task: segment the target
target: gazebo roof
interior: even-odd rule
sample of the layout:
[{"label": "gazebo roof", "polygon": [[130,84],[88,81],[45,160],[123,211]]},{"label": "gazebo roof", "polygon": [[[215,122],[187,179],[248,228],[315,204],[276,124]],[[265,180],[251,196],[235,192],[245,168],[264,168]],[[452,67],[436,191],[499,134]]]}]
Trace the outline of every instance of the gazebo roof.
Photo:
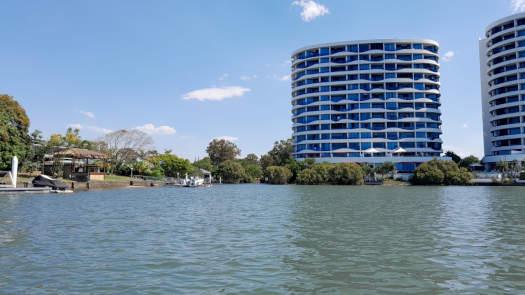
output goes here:
[{"label": "gazebo roof", "polygon": [[54,154],[54,156],[59,157],[65,157],[79,159],[107,159],[108,157],[106,154],[96,151],[84,149],[76,148],[71,148],[64,151],[58,152]]}]

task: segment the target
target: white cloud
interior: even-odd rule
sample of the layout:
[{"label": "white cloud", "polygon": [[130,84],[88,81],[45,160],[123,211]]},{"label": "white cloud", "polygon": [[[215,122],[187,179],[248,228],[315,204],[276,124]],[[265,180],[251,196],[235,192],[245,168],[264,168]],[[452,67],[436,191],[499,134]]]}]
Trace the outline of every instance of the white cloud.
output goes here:
[{"label": "white cloud", "polygon": [[223,80],[224,80],[229,77],[229,74],[227,73],[225,73],[221,75],[218,80],[222,81]]},{"label": "white cloud", "polygon": [[318,17],[330,13],[328,9],[323,5],[319,4],[312,0],[300,0],[298,1],[294,1],[291,5],[303,7],[302,8],[301,17],[303,21],[308,22],[309,22]]},{"label": "white cloud", "polygon": [[511,3],[512,8],[514,13],[519,12],[524,12],[525,10],[525,0],[512,0]]},{"label": "white cloud", "polygon": [[289,81],[290,79],[290,75],[283,75],[285,76],[281,76],[279,79],[279,80],[284,81]]},{"label": "white cloud", "polygon": [[157,127],[153,124],[149,123],[144,125],[133,128],[139,130],[148,134],[171,135],[175,134],[176,130],[172,127],[166,125],[162,125]]},{"label": "white cloud", "polygon": [[69,124],[67,127],[69,128],[83,130],[91,131],[92,132],[105,134],[113,132],[112,130],[105,128],[96,126],[88,125],[84,125],[76,123],[77,124]]},{"label": "white cloud", "polygon": [[80,111],[80,114],[87,116],[87,117],[92,119],[96,117],[95,116],[92,112],[86,111]]},{"label": "white cloud", "polygon": [[244,75],[240,77],[240,79],[245,81],[255,79],[259,78],[258,77],[257,75],[250,75],[252,76],[246,75]]},{"label": "white cloud", "polygon": [[465,122],[463,125],[463,128],[468,128],[468,126]]},{"label": "white cloud", "polygon": [[221,137],[217,137],[213,139],[222,140],[231,141],[231,142],[239,140],[239,138],[230,136],[219,136]]},{"label": "white cloud", "polygon": [[442,56],[442,60],[445,62],[448,62],[452,60],[452,59],[455,55],[455,52],[453,51],[448,51]]},{"label": "white cloud", "polygon": [[206,88],[192,91],[185,94],[181,97],[185,100],[189,100],[194,99],[201,101],[209,100],[212,101],[221,101],[227,98],[240,97],[251,90],[251,89],[238,86],[231,86],[227,87],[218,87]]}]

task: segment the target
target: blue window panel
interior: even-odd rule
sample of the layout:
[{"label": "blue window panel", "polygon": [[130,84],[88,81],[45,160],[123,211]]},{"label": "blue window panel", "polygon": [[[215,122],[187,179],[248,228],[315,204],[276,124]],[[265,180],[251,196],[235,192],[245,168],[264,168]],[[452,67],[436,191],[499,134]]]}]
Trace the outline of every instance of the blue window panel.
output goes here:
[{"label": "blue window panel", "polygon": [[394,150],[398,148],[398,143],[396,142],[388,142],[387,145],[389,150]]},{"label": "blue window panel", "polygon": [[325,48],[321,48],[320,53],[320,55],[325,56],[325,55],[329,55],[329,48],[327,47],[323,47]]},{"label": "blue window panel", "polygon": [[321,120],[330,120],[330,115],[328,114],[325,114],[321,115]]},{"label": "blue window panel", "polygon": [[423,45],[421,44],[413,44],[413,48],[416,49],[423,49]]},{"label": "blue window panel", "polygon": [[321,58],[320,61],[320,63],[328,63],[329,62],[329,58]]},{"label": "blue window panel", "polygon": [[416,138],[426,138],[426,133],[424,132],[416,132]]},{"label": "blue window panel", "polygon": [[361,137],[359,137],[363,139],[366,138],[372,138],[372,134],[368,132],[363,132],[362,134],[361,132]]},{"label": "blue window panel", "polygon": [[391,43],[387,43],[385,44],[384,45],[384,50],[387,51],[394,51],[396,50],[395,45],[396,44]]},{"label": "blue window panel", "polygon": [[350,52],[357,53],[358,51],[358,46],[356,45],[348,45],[347,47],[347,51]]},{"label": "blue window panel", "polygon": [[347,144],[345,143],[332,143],[332,150],[342,149],[343,148],[347,148]]},{"label": "blue window panel", "polygon": [[330,134],[326,133],[322,133],[324,134],[321,134],[321,139],[324,140],[329,140],[330,138]]},{"label": "blue window panel", "polygon": [[525,57],[525,51],[521,51],[520,53],[519,51],[519,57],[522,58],[520,57]]},{"label": "blue window panel", "polygon": [[329,87],[330,86],[321,86],[320,89],[321,92],[328,92],[330,90]]},{"label": "blue window panel", "polygon": [[518,36],[525,36],[525,30],[521,30],[517,32]]},{"label": "blue window panel", "polygon": [[361,145],[361,150],[366,150],[370,148],[371,148],[371,142],[362,142]]},{"label": "blue window panel", "polygon": [[330,105],[321,105],[321,110],[330,110]]},{"label": "blue window panel", "polygon": [[358,101],[359,99],[358,94],[348,94],[348,100],[353,101]]},{"label": "blue window panel", "polygon": [[330,143],[321,143],[321,151],[330,151]]},{"label": "blue window panel", "polygon": [[359,143],[355,143],[353,142],[348,144],[348,148],[355,150],[360,150],[360,145]]},{"label": "blue window panel", "polygon": [[321,101],[329,101],[330,99],[330,97],[328,96],[321,96]]},{"label": "blue window panel", "polygon": [[329,67],[321,67],[320,70],[321,73],[328,73],[329,71]]},{"label": "blue window panel", "polygon": [[371,104],[369,103],[361,103],[360,105],[360,109],[369,109],[371,108]]},{"label": "blue window panel", "polygon": [[360,44],[359,46],[359,50],[360,54],[361,52],[365,52],[369,50],[369,44]]},{"label": "blue window panel", "polygon": [[359,64],[359,69],[362,70],[368,70],[370,69],[370,65],[368,64],[361,64],[360,66]]},{"label": "blue window panel", "polygon": [[414,163],[396,163],[396,170],[403,172],[412,172],[415,170],[416,166],[416,164]]},{"label": "blue window panel", "polygon": [[349,139],[355,139],[359,138],[359,133],[358,133],[352,132],[354,133],[349,133],[348,136]]},{"label": "blue window panel", "polygon": [[385,54],[385,59],[395,59],[395,57],[396,59],[395,54]]}]

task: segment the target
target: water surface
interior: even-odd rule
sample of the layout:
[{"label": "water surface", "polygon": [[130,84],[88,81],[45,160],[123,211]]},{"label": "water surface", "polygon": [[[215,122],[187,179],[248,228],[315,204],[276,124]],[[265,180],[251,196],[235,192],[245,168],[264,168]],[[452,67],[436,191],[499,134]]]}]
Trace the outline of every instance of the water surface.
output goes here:
[{"label": "water surface", "polygon": [[36,195],[0,196],[0,294],[312,294],[517,294],[525,292],[525,189],[516,187],[374,187],[220,185],[201,189],[174,188],[132,189],[86,192],[69,195]]}]

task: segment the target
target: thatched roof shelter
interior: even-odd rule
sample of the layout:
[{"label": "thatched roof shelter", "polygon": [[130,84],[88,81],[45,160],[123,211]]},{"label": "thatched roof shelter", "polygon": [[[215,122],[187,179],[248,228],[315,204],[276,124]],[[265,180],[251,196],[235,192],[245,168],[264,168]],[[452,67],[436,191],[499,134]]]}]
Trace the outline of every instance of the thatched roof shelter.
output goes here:
[{"label": "thatched roof shelter", "polygon": [[55,157],[64,157],[76,159],[107,159],[108,157],[106,154],[96,151],[84,149],[76,148],[72,148],[65,150],[54,154]]}]

